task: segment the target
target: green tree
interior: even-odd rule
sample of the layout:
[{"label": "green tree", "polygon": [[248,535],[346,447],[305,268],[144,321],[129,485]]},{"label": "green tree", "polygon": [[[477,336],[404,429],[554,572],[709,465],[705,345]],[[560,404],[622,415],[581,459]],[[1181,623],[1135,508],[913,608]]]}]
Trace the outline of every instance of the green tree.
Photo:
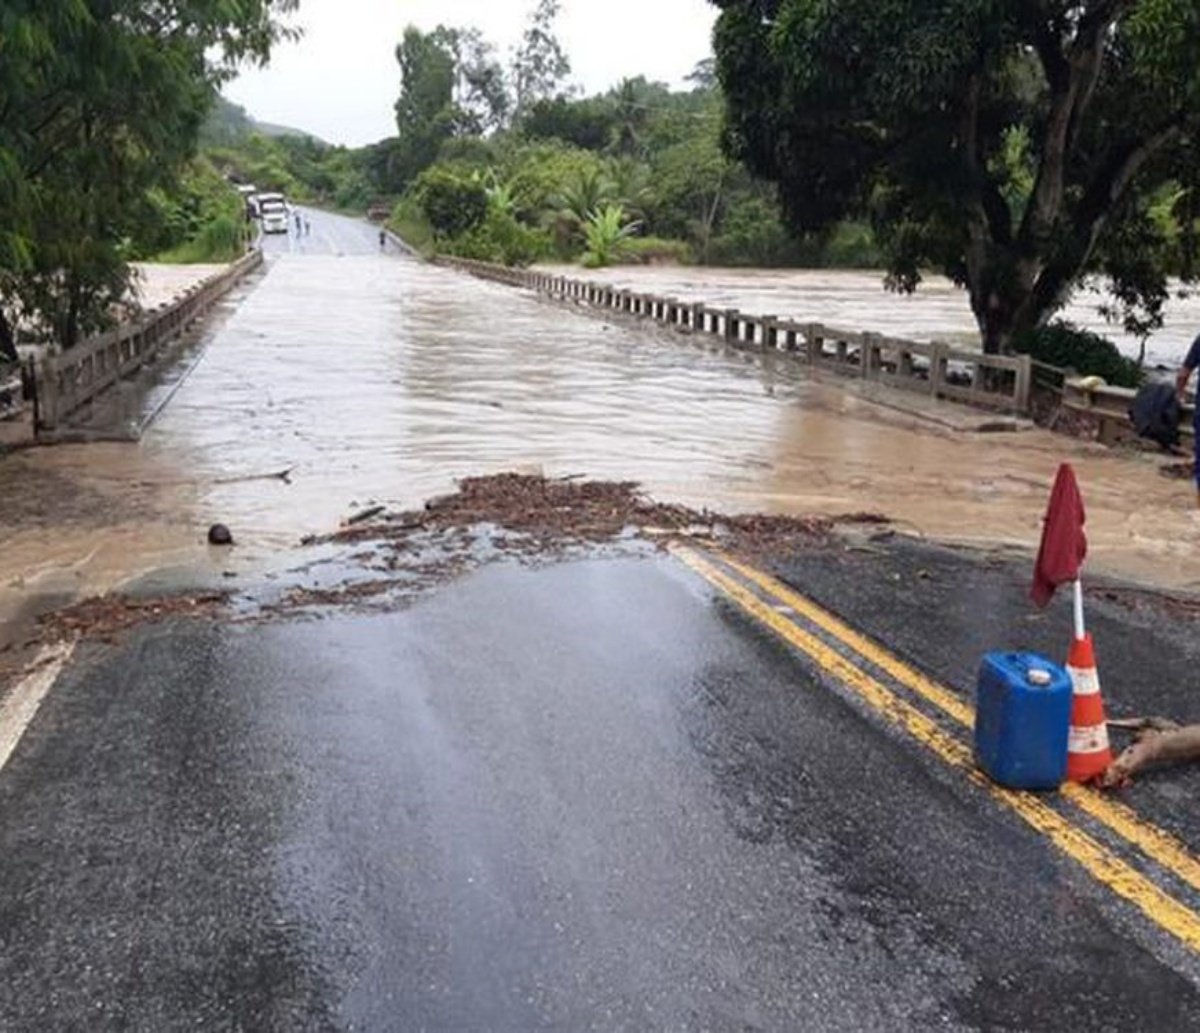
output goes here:
[{"label": "green tree", "polygon": [[113,304],[124,296],[128,285],[127,240],[143,237],[160,213],[151,200],[153,189],[169,189],[190,157],[217,86],[245,59],[265,61],[274,42],[289,32],[279,18],[296,7],[295,0],[159,0],[6,0],[0,11],[0,348],[11,354],[17,320],[37,326],[68,348],[84,334],[107,324]]},{"label": "green tree", "polygon": [[392,156],[396,177],[402,185],[410,182],[435,161],[442,143],[455,134],[460,123],[460,113],[454,101],[458,73],[456,55],[459,34],[440,25],[432,33],[424,33],[410,24],[395,51],[401,72],[401,94],[395,106],[398,135],[397,148]]},{"label": "green tree", "polygon": [[614,111],[614,125],[611,144],[614,153],[629,156],[642,156],[644,149],[643,136],[651,118],[649,85],[643,76],[636,79],[625,78],[612,92]]},{"label": "green tree", "polygon": [[489,211],[488,191],[480,177],[462,177],[440,166],[434,166],[422,173],[417,182],[413,193],[425,217],[436,234],[445,239],[459,236],[470,231],[483,222]]},{"label": "green tree", "polygon": [[1195,143],[1200,123],[1200,5],[1190,0],[850,0],[714,0],[722,9],[715,36],[718,66],[728,105],[727,146],[755,172],[778,183],[786,217],[795,231],[823,230],[847,216],[870,213],[888,257],[892,286],[914,290],[923,265],[938,267],[967,288],[986,351],[1007,351],[1014,336],[1045,324],[1087,273],[1109,274],[1129,315],[1152,324],[1160,318],[1167,264],[1161,260],[1164,241],[1146,214],[1147,202],[1167,181],[1191,188],[1200,176]]},{"label": "green tree", "polygon": [[465,115],[472,133],[480,136],[505,126],[511,104],[504,69],[496,59],[494,46],[483,38],[477,28],[457,30],[454,49],[457,77],[454,102]]},{"label": "green tree", "polygon": [[586,150],[602,151],[611,143],[616,123],[616,117],[613,105],[607,98],[593,98],[577,100],[559,96],[554,98],[539,100],[530,107],[519,128],[524,135],[531,139],[555,139]]},{"label": "green tree", "polygon": [[597,166],[578,170],[563,186],[553,200],[555,216],[582,236],[585,228],[593,213],[613,203],[615,194],[614,185],[603,169]]},{"label": "green tree", "polygon": [[529,19],[526,29],[513,57],[511,75],[514,98],[514,119],[519,123],[533,104],[554,97],[570,73],[570,63],[554,32],[554,25],[561,8],[560,0],[540,0]]}]

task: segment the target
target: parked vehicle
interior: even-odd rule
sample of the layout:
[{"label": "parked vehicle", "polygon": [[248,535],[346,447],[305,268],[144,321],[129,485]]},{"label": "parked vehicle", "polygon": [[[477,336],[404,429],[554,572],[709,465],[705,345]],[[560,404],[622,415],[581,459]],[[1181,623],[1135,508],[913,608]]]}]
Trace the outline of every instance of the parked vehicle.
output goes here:
[{"label": "parked vehicle", "polygon": [[289,209],[284,195],[277,193],[264,193],[256,195],[257,203],[264,233],[287,233],[289,229]]}]

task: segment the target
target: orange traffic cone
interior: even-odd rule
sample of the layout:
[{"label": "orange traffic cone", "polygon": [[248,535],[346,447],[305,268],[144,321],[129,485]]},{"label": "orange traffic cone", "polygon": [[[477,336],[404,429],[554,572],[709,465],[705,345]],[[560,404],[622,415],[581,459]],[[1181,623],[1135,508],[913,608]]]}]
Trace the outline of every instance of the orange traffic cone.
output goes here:
[{"label": "orange traffic cone", "polygon": [[1087,633],[1084,637],[1074,639],[1070,648],[1067,667],[1073,687],[1073,697],[1068,746],[1067,777],[1070,781],[1084,783],[1097,779],[1112,762],[1112,758],[1091,635]]}]

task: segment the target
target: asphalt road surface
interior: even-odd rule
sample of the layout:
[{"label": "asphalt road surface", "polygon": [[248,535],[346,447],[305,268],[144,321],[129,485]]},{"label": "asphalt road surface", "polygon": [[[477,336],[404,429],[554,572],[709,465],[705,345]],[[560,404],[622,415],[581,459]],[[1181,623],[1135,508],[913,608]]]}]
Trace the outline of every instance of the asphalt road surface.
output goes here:
[{"label": "asphalt road surface", "polygon": [[395,614],[331,614],[313,621],[166,624],[82,650],[53,687],[0,776],[0,1030],[653,1030],[1198,1029],[1196,952],[1123,895],[1129,884],[1107,884],[1073,842],[1029,826],[1029,809],[976,783],[850,693],[835,657],[818,663],[768,629],[788,609],[776,603],[757,621],[740,588],[724,593],[673,557],[638,555],[525,568],[502,562],[439,589]]},{"label": "asphalt road surface", "polygon": [[[363,255],[383,253],[395,253],[398,249],[396,244],[390,240],[381,246],[378,227],[358,219],[353,219],[316,209],[296,206],[287,233],[263,234],[261,248],[266,256],[285,254],[312,255]],[[297,230],[295,219],[296,212],[301,216],[301,229]],[[308,233],[303,230],[305,219],[308,223]]]}]

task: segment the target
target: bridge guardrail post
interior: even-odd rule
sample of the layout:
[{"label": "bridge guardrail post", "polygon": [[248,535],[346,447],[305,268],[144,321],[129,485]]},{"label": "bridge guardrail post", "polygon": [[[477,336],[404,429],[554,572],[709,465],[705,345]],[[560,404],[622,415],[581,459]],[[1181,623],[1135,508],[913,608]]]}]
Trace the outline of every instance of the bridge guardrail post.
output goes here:
[{"label": "bridge guardrail post", "polygon": [[930,392],[934,397],[938,397],[945,383],[948,357],[948,346],[943,343],[934,342],[930,358],[930,372],[929,376]]},{"label": "bridge guardrail post", "polygon": [[881,365],[880,344],[880,335],[870,332],[864,332],[860,349],[860,376],[864,379],[872,379],[875,372]]},{"label": "bridge guardrail post", "polygon": [[1018,411],[1023,414],[1028,413],[1030,409],[1032,386],[1032,358],[1028,353],[1019,357],[1019,363],[1016,376],[1014,404]]},{"label": "bridge guardrail post", "polygon": [[732,343],[736,343],[738,337],[739,311],[733,308],[724,310],[724,336],[727,342]]}]

